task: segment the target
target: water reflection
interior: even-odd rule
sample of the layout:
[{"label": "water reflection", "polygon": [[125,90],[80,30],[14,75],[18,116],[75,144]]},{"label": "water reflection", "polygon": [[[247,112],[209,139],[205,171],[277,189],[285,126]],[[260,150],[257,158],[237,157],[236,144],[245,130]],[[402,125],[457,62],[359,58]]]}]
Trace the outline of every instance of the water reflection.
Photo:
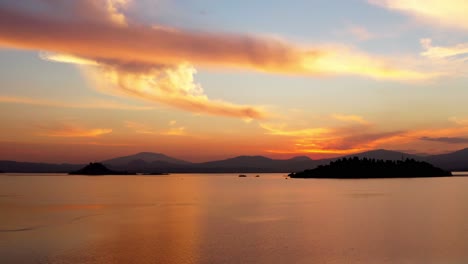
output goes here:
[{"label": "water reflection", "polygon": [[281,175],[263,175],[259,178],[239,178],[235,175],[216,176],[210,175],[173,175],[164,177],[0,177],[0,208],[2,215],[0,222],[0,263],[286,263],[468,263],[468,203],[468,178],[460,177],[449,178],[366,180],[284,180]]}]

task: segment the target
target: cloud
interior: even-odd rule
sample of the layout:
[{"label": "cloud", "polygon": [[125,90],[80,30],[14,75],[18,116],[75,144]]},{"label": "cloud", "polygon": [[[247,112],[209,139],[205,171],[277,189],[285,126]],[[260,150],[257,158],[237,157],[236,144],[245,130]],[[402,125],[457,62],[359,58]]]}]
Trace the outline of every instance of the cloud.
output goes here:
[{"label": "cloud", "polygon": [[362,132],[347,134],[343,134],[341,137],[339,134],[335,134],[336,138],[333,140],[325,142],[321,142],[320,149],[330,150],[335,151],[339,150],[344,151],[349,151],[353,152],[356,150],[368,150],[377,148],[379,145],[393,141],[403,136],[405,131],[378,132],[373,131],[369,132],[364,132],[360,131]]},{"label": "cloud", "polygon": [[43,131],[41,134],[42,136],[55,137],[73,137],[80,138],[78,137],[90,138],[97,137],[108,134],[112,133],[112,129],[100,128],[90,129],[81,127],[77,125],[71,124],[63,124],[53,127],[39,126],[39,129]]},{"label": "cloud", "polygon": [[171,127],[171,128],[167,130],[162,132],[161,134],[171,136],[179,136],[186,135],[186,131],[185,127]]},{"label": "cloud", "polygon": [[170,128],[167,130],[162,132],[163,135],[174,136],[179,136],[186,135],[186,128],[182,126],[180,126],[176,127],[177,121],[175,120],[171,120],[169,123]]},{"label": "cloud", "polygon": [[113,101],[103,100],[94,100],[89,102],[83,103],[66,102],[50,100],[46,99],[35,98],[12,96],[0,96],[0,103],[24,104],[31,105],[52,107],[65,108],[72,108],[95,109],[105,109],[128,110],[149,110],[154,109],[154,107],[146,106],[136,106],[118,103]]},{"label": "cloud", "polygon": [[285,124],[275,125],[274,124],[260,123],[260,127],[266,130],[266,134],[279,136],[300,137],[320,137],[326,134],[330,133],[330,129],[326,128],[317,128],[297,129],[295,130],[287,129]]},{"label": "cloud", "polygon": [[363,118],[363,117],[356,115],[351,115],[337,114],[333,114],[332,117],[333,118],[340,121],[349,122],[353,122],[363,124],[368,124],[370,123]]},{"label": "cloud", "polygon": [[128,24],[127,20],[125,16],[121,11],[127,6],[129,1],[127,0],[107,0],[106,2],[107,12],[111,21],[118,25],[127,26]]},{"label": "cloud", "polygon": [[103,92],[133,97],[150,102],[155,102],[190,112],[222,116],[241,118],[262,119],[266,118],[268,114],[259,107],[254,107],[235,104],[219,100],[211,100],[205,95],[202,86],[194,81],[195,68],[191,65],[187,64],[181,64],[176,66],[155,66],[142,72],[137,72],[132,70],[128,70],[124,67],[104,65],[88,70],[87,74],[94,84],[94,86]]},{"label": "cloud", "polygon": [[367,0],[371,3],[390,9],[406,13],[416,17],[424,21],[438,26],[442,25],[455,28],[464,29],[464,30],[468,29],[468,16],[465,14],[468,9],[468,2],[464,0]]},{"label": "cloud", "polygon": [[[234,104],[220,100],[210,100],[203,92],[201,85],[194,82],[195,68],[187,63],[181,63],[177,65],[167,64],[152,64],[116,59],[94,59],[83,58],[75,55],[42,51],[39,56],[45,60],[57,62],[76,64],[82,66],[93,66],[85,69],[86,74],[100,91],[115,95],[126,96],[131,96],[139,99],[162,104],[191,112],[242,118],[248,120],[265,118],[267,114],[258,107],[251,107]],[[106,0],[107,10],[112,21],[121,26],[129,26],[123,13],[117,13],[117,8],[128,4],[128,1],[116,0]],[[165,134],[178,135],[183,134],[183,128],[173,128]],[[173,32],[177,31],[153,26],[153,29]]]},{"label": "cloud", "polygon": [[309,153],[346,154],[373,149],[380,145],[397,140],[404,136],[405,131],[400,131],[380,132],[376,131],[371,124],[364,120],[355,116],[337,116],[344,121],[352,121],[352,125],[338,127],[297,129],[298,130],[287,129],[286,125],[261,124],[261,127],[266,130],[265,133],[271,135],[290,137],[294,145],[288,146],[284,149],[269,149],[268,152],[279,153]]},{"label": "cloud", "polygon": [[431,128],[433,129],[420,129],[407,131],[407,132],[405,136],[410,139],[415,140],[425,137],[432,138],[455,137],[464,137],[468,132],[468,125],[466,124],[460,123],[456,125],[456,126],[437,129]]},{"label": "cloud", "polygon": [[420,140],[429,141],[439,142],[443,143],[456,144],[468,143],[468,138],[454,137],[440,137],[436,138],[430,137],[421,137]]},{"label": "cloud", "polygon": [[428,38],[424,38],[426,39],[421,39],[421,44],[424,49],[424,50],[421,54],[422,56],[435,59],[448,58],[457,56],[462,55],[468,55],[468,43],[462,43],[452,46],[433,46],[432,44],[432,40]]},{"label": "cloud", "polygon": [[86,59],[67,54],[62,54],[50,52],[45,52],[43,51],[39,53],[39,57],[44,60],[48,61],[57,62],[67,63],[81,65],[87,65],[98,66],[99,64],[95,61],[88,59]]},{"label": "cloud", "polygon": [[[246,69],[272,73],[310,75],[355,75],[366,76],[378,79],[411,80],[419,80],[433,77],[430,73],[400,66],[404,65],[387,58],[369,55],[351,48],[336,45],[328,46],[306,46],[294,44],[275,38],[237,34],[209,33],[181,30],[168,30],[164,28],[145,25],[127,19],[126,26],[109,22],[110,12],[105,8],[97,8],[99,1],[80,1],[82,6],[67,10],[70,18],[64,18],[56,15],[53,8],[49,14],[34,12],[27,12],[13,5],[0,5],[0,45],[16,48],[34,50],[42,50],[59,53],[94,61],[100,64],[138,65],[140,69],[146,66],[152,68],[156,65],[179,65],[187,62],[201,67],[216,68],[224,67]],[[96,21],[97,14],[91,19],[78,10],[89,9],[94,14],[102,13],[103,21]]]},{"label": "cloud", "polygon": [[381,148],[405,147],[413,145],[421,145],[421,141],[425,141],[424,146],[431,146],[430,141],[435,148],[426,148],[426,151],[440,151],[440,144],[452,145],[468,143],[468,139],[464,136],[468,134],[468,120],[462,118],[452,117],[448,120],[454,123],[451,126],[446,124],[441,128],[434,127],[428,128],[388,130],[382,130],[375,124],[371,123],[360,116],[355,115],[331,114],[332,118],[348,123],[344,126],[300,128],[293,129],[282,123],[278,124],[272,123],[260,123],[260,127],[264,129],[264,134],[279,137],[283,137],[286,141],[279,147],[264,150],[273,153],[291,154],[304,153],[331,154],[349,154]]}]

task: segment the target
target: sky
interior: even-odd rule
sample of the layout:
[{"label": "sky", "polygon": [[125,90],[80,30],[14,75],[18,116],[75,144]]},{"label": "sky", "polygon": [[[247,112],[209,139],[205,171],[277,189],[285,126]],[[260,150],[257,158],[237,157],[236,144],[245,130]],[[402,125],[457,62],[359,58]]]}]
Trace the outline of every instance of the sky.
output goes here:
[{"label": "sky", "polygon": [[90,162],[144,151],[157,152],[195,162],[245,155],[261,155],[273,158],[287,158],[304,155],[316,159],[338,156],[375,149],[390,149],[415,154],[439,154],[468,147],[468,110],[466,106],[468,75],[468,2],[463,0],[307,0],[281,1],[159,0],[2,0],[0,6],[0,159],[42,162]]}]

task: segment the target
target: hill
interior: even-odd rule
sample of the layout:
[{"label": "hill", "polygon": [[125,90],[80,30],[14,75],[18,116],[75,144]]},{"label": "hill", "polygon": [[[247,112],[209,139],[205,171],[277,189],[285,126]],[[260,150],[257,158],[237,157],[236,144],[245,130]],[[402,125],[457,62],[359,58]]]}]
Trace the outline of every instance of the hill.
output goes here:
[{"label": "hill", "polygon": [[461,150],[450,153],[437,155],[433,155],[426,157],[426,161],[436,166],[454,171],[468,171],[468,148],[466,148]]},{"label": "hill", "polygon": [[76,171],[73,171],[68,174],[73,175],[135,175],[124,171],[114,171],[109,169],[102,164],[100,163],[90,163],[86,166]]},{"label": "hill", "polygon": [[103,161],[101,162],[110,168],[117,170],[125,170],[135,172],[140,172],[147,173],[156,171],[161,172],[171,172],[175,171],[184,170],[184,168],[189,167],[192,163],[179,159],[175,158],[159,153],[145,152],[141,152],[136,154],[127,156],[119,157]]},{"label": "hill", "polygon": [[304,169],[317,166],[317,162],[307,157],[296,157],[289,159],[282,160],[276,159],[272,159],[262,156],[239,156],[234,158],[195,164],[192,169],[202,172],[237,172],[242,173],[265,172],[285,172],[289,169],[299,168]]},{"label": "hill", "polygon": [[103,164],[115,166],[122,166],[127,165],[133,163],[147,163],[145,164],[151,163],[158,162],[174,164],[192,164],[186,161],[170,157],[160,153],[145,152],[141,152],[136,154],[127,156],[119,157],[103,161],[102,162]]}]

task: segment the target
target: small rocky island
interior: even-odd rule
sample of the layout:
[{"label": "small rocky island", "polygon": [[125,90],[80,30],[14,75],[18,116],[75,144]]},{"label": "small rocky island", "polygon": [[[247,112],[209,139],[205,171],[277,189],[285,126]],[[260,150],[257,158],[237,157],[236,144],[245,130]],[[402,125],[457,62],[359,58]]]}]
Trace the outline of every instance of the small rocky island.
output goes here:
[{"label": "small rocky island", "polygon": [[135,173],[131,173],[124,171],[114,171],[109,169],[102,164],[100,163],[89,163],[88,165],[81,169],[76,171],[70,172],[69,175],[135,175]]},{"label": "small rocky island", "polygon": [[332,162],[328,165],[322,165],[317,167],[317,168],[289,174],[290,178],[337,178],[344,179],[348,178],[352,179],[363,178],[404,178],[427,177],[439,177],[452,176],[451,172],[435,167],[427,162],[417,161],[413,159],[399,160],[395,161],[389,160],[379,160],[354,157],[352,158],[343,158]]},{"label": "small rocky island", "polygon": [[152,176],[165,176],[170,175],[169,173],[161,172],[153,172],[149,173],[144,173],[141,175]]}]

